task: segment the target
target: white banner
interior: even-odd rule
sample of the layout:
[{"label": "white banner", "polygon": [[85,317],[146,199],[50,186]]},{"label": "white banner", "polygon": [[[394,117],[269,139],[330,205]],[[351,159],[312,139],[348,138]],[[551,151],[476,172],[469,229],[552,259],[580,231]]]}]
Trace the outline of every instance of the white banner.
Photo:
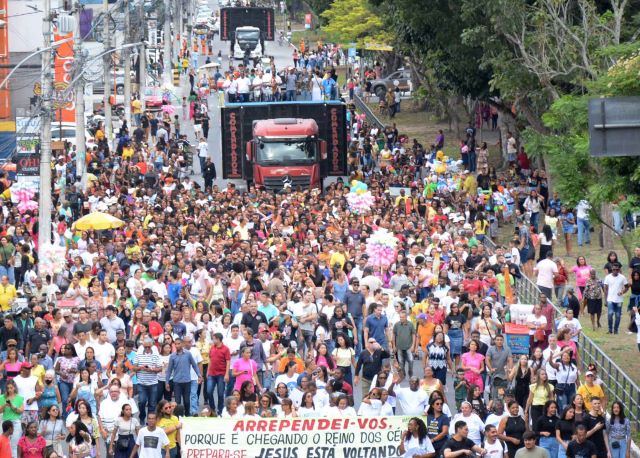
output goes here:
[{"label": "white banner", "polygon": [[382,458],[399,457],[398,447],[410,417],[392,416],[386,417],[297,418],[283,419],[252,418],[230,419],[188,417],[181,419],[183,426],[181,433],[181,450],[182,458]]}]

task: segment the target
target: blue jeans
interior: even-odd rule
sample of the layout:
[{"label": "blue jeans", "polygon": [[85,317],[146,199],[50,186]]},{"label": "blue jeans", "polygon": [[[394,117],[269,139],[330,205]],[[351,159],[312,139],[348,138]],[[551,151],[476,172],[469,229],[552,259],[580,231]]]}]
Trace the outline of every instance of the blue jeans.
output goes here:
[{"label": "blue jeans", "polygon": [[[608,312],[607,314],[608,318],[608,329],[610,333],[613,332],[618,333],[621,318],[622,306],[622,302],[607,302]],[[614,321],[614,314],[615,316],[615,324]]]},{"label": "blue jeans", "polygon": [[629,299],[629,303],[627,309],[630,313],[633,307],[640,307],[640,295],[631,294]]},{"label": "blue jeans", "polygon": [[[560,412],[571,402],[576,393],[576,387],[574,383],[567,383],[565,390],[563,394],[557,394],[557,401]],[[563,382],[558,381],[559,384]]]},{"label": "blue jeans", "polygon": [[7,266],[9,267],[1,266],[0,267],[0,277],[4,276],[4,275],[8,276],[9,282],[11,284],[15,284],[15,270],[13,266]]},{"label": "blue jeans", "polygon": [[558,451],[557,458],[566,458],[566,450],[562,445],[558,444]]},{"label": "blue jeans", "polygon": [[199,384],[197,380],[192,380],[190,384],[190,412],[189,412],[191,416],[197,416],[198,410],[198,395],[197,390]]},{"label": "blue jeans", "polygon": [[359,356],[362,350],[363,326],[363,317],[353,317],[356,327],[354,331],[354,337],[358,336],[357,337],[358,342],[355,349],[356,356]]},{"label": "blue jeans", "polygon": [[66,410],[66,406],[71,392],[73,389],[73,384],[65,382],[60,380],[58,382],[58,386],[60,393],[61,400],[62,406],[62,412],[63,418],[67,419],[66,418],[68,414]]},{"label": "blue jeans", "polygon": [[[212,410],[215,408],[219,416],[223,410],[224,404],[225,384],[223,375],[212,376],[210,374],[207,378],[207,402]],[[214,392],[217,392],[217,402],[214,403]]]},{"label": "blue jeans", "polygon": [[557,458],[559,445],[556,438],[553,436],[548,437],[540,437],[539,441],[540,447],[544,448],[548,453],[550,458]]},{"label": "blue jeans", "polygon": [[227,397],[231,395],[233,391],[236,377],[233,374],[231,369],[229,372],[229,382],[226,384],[225,395]]},{"label": "blue jeans", "polygon": [[138,384],[138,405],[140,421],[141,424],[145,424],[145,421],[148,408],[148,412],[154,413],[156,408],[157,401],[157,397],[158,383],[151,385],[144,385]]},{"label": "blue jeans", "polygon": [[[624,439],[621,440],[609,438],[609,441],[611,453],[611,458],[626,458],[627,445],[627,441]],[[620,444],[619,448],[615,449],[611,447],[611,443],[613,442],[616,441]]]},{"label": "blue jeans", "polygon": [[621,233],[623,229],[624,222],[621,215],[619,211],[615,210],[612,213],[614,229],[616,233]]},{"label": "blue jeans", "polygon": [[577,221],[578,233],[577,242],[580,247],[584,243],[590,244],[590,224],[589,220],[585,219],[578,218]]},{"label": "blue jeans", "polygon": [[286,96],[288,101],[295,101],[296,99],[296,90],[287,90],[286,92]]},{"label": "blue jeans", "polygon": [[532,212],[530,222],[530,226],[532,226],[536,228],[538,228],[539,221],[539,217],[540,213],[538,212]]}]

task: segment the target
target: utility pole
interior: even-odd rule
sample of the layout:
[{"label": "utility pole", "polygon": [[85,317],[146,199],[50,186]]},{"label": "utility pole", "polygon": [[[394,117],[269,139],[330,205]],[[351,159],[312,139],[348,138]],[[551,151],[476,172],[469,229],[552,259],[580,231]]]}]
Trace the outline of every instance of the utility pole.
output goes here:
[{"label": "utility pole", "polygon": [[[110,145],[112,134],[112,115],[110,102],[111,90],[111,79],[110,70],[112,55],[109,53],[104,56],[103,66],[104,68],[104,106],[105,128],[105,136],[108,144]],[[110,31],[109,22],[110,20],[108,0],[103,0],[103,7],[104,11],[103,22],[103,40],[104,50],[106,51],[110,49]]]},{"label": "utility pole", "polygon": [[[87,180],[86,148],[85,129],[85,122],[84,85],[80,80],[75,87],[75,97],[76,145],[76,175],[80,180],[83,191],[86,190]],[[78,2],[75,6],[74,16],[75,18],[74,41],[74,61],[75,75],[79,75],[83,69],[82,38],[80,28],[81,5]]]},{"label": "utility pole", "polygon": [[163,76],[163,83],[166,85],[172,85],[172,40],[170,23],[171,19],[171,0],[165,0],[164,7],[164,43]]},{"label": "utility pole", "polygon": [[[130,132],[132,132],[131,115],[131,80],[130,76],[131,68],[131,55],[130,48],[126,48],[123,50],[124,62],[124,99],[125,119]],[[125,15],[124,20],[124,30],[125,44],[131,43],[130,22],[130,4],[129,0],[124,0]]]},{"label": "utility pole", "polygon": [[[39,246],[51,244],[51,212],[52,208],[51,193],[51,151],[52,79],[52,54],[50,50],[42,54],[41,82],[42,90],[41,139],[40,176],[38,227]],[[44,0],[43,5],[44,14],[43,26],[44,48],[50,47],[52,33],[51,0]]]},{"label": "utility pole", "polygon": [[146,24],[144,8],[144,2],[140,0],[139,4],[140,28],[139,33],[141,45],[140,47],[138,63],[139,67],[139,90],[142,113],[146,112],[144,93],[145,95],[146,81],[146,45],[145,47],[146,31],[145,26]]}]

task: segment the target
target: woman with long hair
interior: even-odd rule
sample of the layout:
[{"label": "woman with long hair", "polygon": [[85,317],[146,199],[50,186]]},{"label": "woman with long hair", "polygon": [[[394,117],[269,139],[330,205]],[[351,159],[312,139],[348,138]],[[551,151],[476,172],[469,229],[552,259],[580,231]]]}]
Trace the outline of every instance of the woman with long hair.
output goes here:
[{"label": "woman with long hair", "polygon": [[9,346],[6,352],[6,357],[4,361],[0,362],[0,372],[3,376],[3,380],[10,380],[14,378],[20,374],[22,363],[19,359],[19,355],[16,346]]},{"label": "woman with long hair", "polygon": [[[56,360],[54,368],[59,381],[59,388],[62,402],[62,406],[66,406],[68,402],[69,396],[74,387],[75,377],[78,372],[78,368],[80,361],[73,345],[69,344],[62,347],[62,356],[57,359]],[[63,416],[66,416],[66,410],[63,410]]]},{"label": "woman with long hair", "polygon": [[544,405],[544,414],[538,418],[536,422],[533,425],[533,431],[536,432],[539,438],[539,445],[547,451],[550,458],[557,458],[558,450],[558,442],[556,438],[556,426],[558,421],[557,412],[557,403],[553,400],[548,400]]},{"label": "woman with long hair", "polygon": [[513,400],[507,404],[508,415],[507,415],[502,418],[498,426],[498,438],[504,441],[507,445],[507,450],[509,458],[514,458],[517,451],[524,446],[523,439],[523,435],[528,428],[524,418],[520,414],[520,406],[517,401]]},{"label": "woman with long hair", "polygon": [[325,342],[318,344],[316,351],[315,359],[315,363],[317,368],[324,367],[332,373],[336,366],[334,359],[330,356],[329,348]]},{"label": "woman with long hair", "polygon": [[302,395],[302,400],[298,409],[298,415],[301,417],[315,417],[319,416],[319,413],[315,406],[314,401],[314,397],[311,392],[307,392]]},{"label": "woman with long hair", "polygon": [[24,410],[24,397],[18,394],[18,390],[14,380],[7,380],[5,388],[5,393],[0,396],[0,413],[2,413],[2,421],[12,421],[14,429],[11,439],[12,456],[17,456],[17,446],[19,438],[22,436],[22,432],[21,417]]},{"label": "woman with long hair", "polygon": [[529,394],[529,387],[532,376],[532,370],[528,364],[528,359],[526,355],[521,355],[518,360],[517,364],[514,365],[508,376],[509,381],[512,382],[515,380],[515,399],[520,406],[524,406]]},{"label": "woman with long hair", "polygon": [[565,348],[560,356],[560,361],[558,362],[552,360],[548,361],[552,368],[556,370],[556,382],[555,389],[556,397],[560,410],[564,410],[568,406],[575,395],[577,388],[577,384],[579,384],[578,369],[576,365],[572,360],[570,351],[569,350],[570,346]]},{"label": "woman with long hair", "polygon": [[60,408],[56,405],[50,405],[43,413],[39,426],[39,432],[45,439],[47,447],[50,447],[62,456],[63,451],[62,446],[66,433],[66,428],[64,423],[61,418]]},{"label": "woman with long hair", "polygon": [[91,455],[91,452],[96,443],[94,439],[89,432],[86,425],[79,419],[68,426],[68,431],[69,433],[66,438],[68,445],[70,454],[70,458],[83,458]]},{"label": "woman with long hair", "polygon": [[281,410],[278,415],[279,418],[288,418],[299,417],[296,410],[291,399],[286,398],[281,401]]},{"label": "woman with long hair", "polygon": [[17,458],[27,458],[44,457],[44,451],[46,447],[46,441],[43,436],[39,434],[37,421],[32,421],[27,424],[25,435],[19,439],[18,443],[17,454]]},{"label": "woman with long hair", "polygon": [[440,452],[448,437],[450,426],[450,418],[443,412],[443,408],[445,401],[440,397],[433,397],[429,403],[429,407],[427,411],[426,425],[429,432],[429,437],[436,452],[436,456],[440,456]]},{"label": "woman with long hair", "polygon": [[534,426],[539,418],[544,414],[544,407],[548,401],[555,400],[554,388],[549,382],[546,370],[544,369],[538,369],[536,376],[536,381],[529,386],[529,393],[524,412],[525,421],[531,418],[531,422]]},{"label": "woman with long hair", "polygon": [[407,429],[403,434],[399,447],[399,453],[403,454],[405,458],[422,457],[436,453],[435,450],[430,439],[429,440],[427,428],[423,420],[417,417],[413,417],[408,421]]},{"label": "woman with long hair", "polygon": [[464,353],[461,358],[462,364],[462,369],[465,371],[464,376],[466,381],[471,385],[476,385],[482,392],[484,389],[484,381],[482,375],[485,369],[485,358],[482,354],[478,352],[479,344],[477,340],[471,340],[468,345],[468,352]]},{"label": "woman with long hair", "polygon": [[172,343],[166,342],[161,345],[160,351],[160,360],[162,364],[162,369],[158,376],[159,386],[157,390],[158,401],[163,398],[169,402],[172,398],[172,389],[173,385],[171,381],[169,383],[170,390],[166,391],[166,370],[168,367],[170,357],[172,353]]},{"label": "woman with long hair", "polygon": [[132,407],[128,403],[122,405],[120,415],[116,420],[114,428],[112,432],[108,450],[110,455],[114,456],[114,458],[130,458],[131,454],[133,450],[140,426],[138,419],[133,417],[132,412]]},{"label": "woman with long hair", "polygon": [[556,237],[553,233],[552,229],[549,225],[545,224],[543,227],[539,237],[539,246],[540,244],[538,262],[545,260],[548,252],[553,251],[553,247]]},{"label": "woman with long hair", "polygon": [[584,419],[584,417],[588,414],[588,410],[585,403],[583,396],[580,394],[576,394],[573,398],[571,402],[571,406],[573,407],[574,411],[574,418],[576,424],[581,423]]},{"label": "woman with long hair", "polygon": [[156,411],[157,427],[162,429],[166,433],[169,440],[169,450],[171,458],[177,458],[178,455],[177,440],[178,431],[182,428],[182,426],[178,418],[174,413],[174,404],[171,402],[164,399],[160,399],[156,407]]},{"label": "woman with long hair", "polygon": [[572,406],[568,405],[562,411],[560,418],[556,424],[556,429],[555,436],[558,443],[558,458],[566,458],[566,450],[570,441],[572,440],[575,433],[575,412]]},{"label": "woman with long hair", "polygon": [[471,384],[469,388],[466,400],[471,404],[473,412],[478,415],[483,422],[485,421],[488,415],[488,410],[484,402],[483,397],[483,392],[479,386]]},{"label": "woman with long hair", "polygon": [[255,386],[252,380],[247,380],[242,383],[240,390],[240,402],[243,404],[247,402],[252,402],[257,403],[258,397],[255,391]]},{"label": "woman with long hair", "polygon": [[464,330],[467,325],[467,319],[466,315],[461,313],[458,304],[454,302],[451,305],[451,310],[444,323],[444,331],[450,339],[450,356],[454,362],[454,367],[456,368],[460,365],[460,360],[464,338]]},{"label": "woman with long hair", "polygon": [[343,372],[345,381],[350,384],[353,384],[353,375],[352,368],[355,368],[356,364],[355,359],[355,350],[350,346],[350,341],[346,334],[342,333],[338,333],[336,337],[336,348],[333,350],[332,355],[336,367],[340,368]]},{"label": "woman with long hair", "polygon": [[584,256],[578,256],[576,260],[576,265],[571,268],[571,270],[575,275],[576,284],[578,295],[578,299],[582,300],[586,285],[586,284],[590,277],[590,271],[592,270],[592,266],[588,264]]},{"label": "woman with long hair", "polygon": [[608,437],[608,441],[611,454],[611,458],[625,458],[629,456],[627,451],[631,450],[631,431],[630,420],[625,416],[624,407],[620,401],[614,401],[611,406],[610,416],[606,421],[606,429]]},{"label": "woman with long hair", "polygon": [[92,411],[97,412],[96,391],[103,385],[101,380],[97,383],[92,379],[88,368],[80,369],[78,380],[69,396],[68,403],[73,403],[79,400],[84,400],[90,404]]},{"label": "woman with long hair", "polygon": [[[99,440],[100,436],[99,424],[94,416],[89,402],[83,399],[79,399],[75,404],[75,408],[72,413],[70,413],[66,420],[68,429],[73,422],[80,422],[84,424],[87,430],[92,436],[94,445]],[[100,457],[100,450],[94,447],[92,450],[92,456]]]}]

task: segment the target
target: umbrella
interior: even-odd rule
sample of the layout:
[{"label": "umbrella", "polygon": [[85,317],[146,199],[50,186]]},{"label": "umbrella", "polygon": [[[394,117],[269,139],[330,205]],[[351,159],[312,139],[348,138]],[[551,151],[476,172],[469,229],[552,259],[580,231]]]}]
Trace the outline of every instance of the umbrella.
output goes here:
[{"label": "umbrella", "polygon": [[77,220],[74,225],[76,230],[103,230],[117,228],[123,226],[125,223],[121,220],[109,214],[101,212],[93,212]]},{"label": "umbrella", "polygon": [[203,65],[198,68],[198,71],[201,70],[205,69],[214,68],[220,67],[220,64],[216,62],[211,62],[211,63]]}]

